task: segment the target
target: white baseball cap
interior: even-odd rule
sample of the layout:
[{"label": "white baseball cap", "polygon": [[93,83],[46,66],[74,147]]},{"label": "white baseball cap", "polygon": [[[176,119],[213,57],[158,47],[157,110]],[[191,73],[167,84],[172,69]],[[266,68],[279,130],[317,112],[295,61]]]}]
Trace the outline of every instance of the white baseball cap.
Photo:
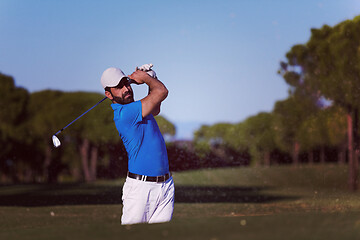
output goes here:
[{"label": "white baseball cap", "polygon": [[127,76],[118,68],[112,67],[107,69],[103,72],[103,73],[101,77],[101,83],[104,89],[107,87],[114,87],[118,85],[123,78],[127,78]]}]

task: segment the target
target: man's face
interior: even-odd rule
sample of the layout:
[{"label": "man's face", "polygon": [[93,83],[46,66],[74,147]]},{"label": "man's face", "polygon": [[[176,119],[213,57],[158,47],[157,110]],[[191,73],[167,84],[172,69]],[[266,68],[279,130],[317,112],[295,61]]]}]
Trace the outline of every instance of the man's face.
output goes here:
[{"label": "man's face", "polygon": [[105,95],[109,98],[114,102],[121,104],[127,104],[133,102],[134,102],[133,93],[133,91],[130,85],[130,81],[127,80],[129,79],[123,78],[120,82],[116,87],[111,87],[111,92],[107,92],[111,94],[109,95],[110,94]]}]

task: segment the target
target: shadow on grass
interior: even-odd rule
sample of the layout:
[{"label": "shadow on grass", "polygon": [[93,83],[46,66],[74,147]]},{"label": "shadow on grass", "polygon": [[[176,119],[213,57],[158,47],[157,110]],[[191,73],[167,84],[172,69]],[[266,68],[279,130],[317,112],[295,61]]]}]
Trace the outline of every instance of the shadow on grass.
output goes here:
[{"label": "shadow on grass", "polygon": [[263,193],[261,191],[269,189],[268,187],[244,187],[204,186],[180,186],[175,188],[175,201],[183,203],[265,203],[284,200],[296,200],[300,197],[290,196],[284,196],[274,195]]},{"label": "shadow on grass", "polygon": [[[121,204],[122,189],[121,186],[107,186],[80,184],[58,184],[56,185],[19,185],[0,187],[0,206],[13,206],[36,207],[45,206],[68,205],[87,205],[110,204]],[[295,200],[299,197],[291,196],[280,196],[262,193],[261,191],[268,189],[264,187],[233,187],[211,186],[175,186],[175,202],[180,203],[265,203],[284,200]]]}]

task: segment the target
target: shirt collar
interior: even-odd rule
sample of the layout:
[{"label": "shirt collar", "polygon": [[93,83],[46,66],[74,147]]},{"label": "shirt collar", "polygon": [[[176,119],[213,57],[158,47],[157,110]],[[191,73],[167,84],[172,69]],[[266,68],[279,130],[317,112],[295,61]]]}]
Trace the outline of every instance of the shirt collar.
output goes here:
[{"label": "shirt collar", "polygon": [[123,105],[116,103],[112,103],[111,106],[113,110],[116,110],[122,107]]}]

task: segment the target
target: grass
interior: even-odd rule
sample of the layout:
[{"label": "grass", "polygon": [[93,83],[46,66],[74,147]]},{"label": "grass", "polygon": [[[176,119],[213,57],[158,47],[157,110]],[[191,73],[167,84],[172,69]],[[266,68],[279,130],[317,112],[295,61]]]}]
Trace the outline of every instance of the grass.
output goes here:
[{"label": "grass", "polygon": [[315,165],[295,168],[291,166],[215,169],[211,169],[174,173],[176,188],[176,201],[173,220],[169,223],[148,225],[144,224],[125,226],[119,224],[121,213],[121,187],[124,180],[111,181],[101,181],[91,184],[25,185],[0,186],[0,239],[171,239],[285,239],[355,239],[360,236],[360,208],[359,193],[351,193],[347,191],[346,183],[347,177],[347,167],[335,165]]}]

